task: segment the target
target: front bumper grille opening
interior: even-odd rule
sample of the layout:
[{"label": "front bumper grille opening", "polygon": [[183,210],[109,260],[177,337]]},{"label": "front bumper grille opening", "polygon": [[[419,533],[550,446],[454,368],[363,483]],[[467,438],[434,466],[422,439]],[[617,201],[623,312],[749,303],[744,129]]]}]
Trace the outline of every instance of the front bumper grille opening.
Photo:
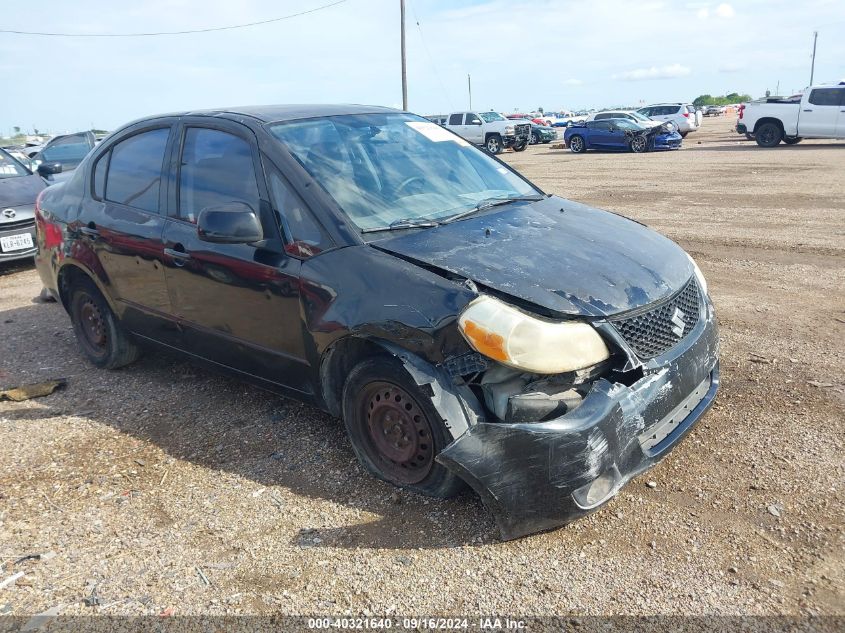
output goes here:
[{"label": "front bumper grille opening", "polygon": [[693,277],[687,283],[682,290],[669,300],[646,312],[630,317],[609,321],[640,359],[651,359],[668,351],[685,338],[696,326],[700,318],[701,302],[701,294]]},{"label": "front bumper grille opening", "polygon": [[0,223],[0,232],[6,232],[16,230],[27,229],[32,228],[35,224],[35,219],[32,218]]}]

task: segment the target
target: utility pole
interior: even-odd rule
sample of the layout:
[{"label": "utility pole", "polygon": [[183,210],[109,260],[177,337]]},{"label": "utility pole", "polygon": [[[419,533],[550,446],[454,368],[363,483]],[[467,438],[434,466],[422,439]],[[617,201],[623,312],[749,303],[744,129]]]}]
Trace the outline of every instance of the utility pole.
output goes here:
[{"label": "utility pole", "polygon": [[469,109],[472,110],[472,98],[471,79],[471,75],[469,74],[467,75],[468,81],[468,85],[469,105]]},{"label": "utility pole", "polygon": [[405,26],[405,0],[400,0],[401,41],[401,65],[402,87],[402,96],[403,110],[408,111],[407,81],[406,64],[406,49]]},{"label": "utility pole", "polygon": [[813,84],[814,74],[814,68],[816,52],[816,47],[818,32],[814,30],[814,36],[813,51],[812,56],[811,69],[810,86],[814,85]]}]

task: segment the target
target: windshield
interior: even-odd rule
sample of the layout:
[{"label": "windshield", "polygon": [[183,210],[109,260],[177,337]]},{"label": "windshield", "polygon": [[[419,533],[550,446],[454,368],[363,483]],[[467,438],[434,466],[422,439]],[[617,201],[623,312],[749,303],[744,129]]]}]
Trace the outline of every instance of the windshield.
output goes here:
[{"label": "windshield", "polygon": [[487,123],[498,121],[506,120],[504,117],[497,113],[493,112],[483,112],[478,115]]},{"label": "windshield", "polygon": [[10,178],[29,175],[30,172],[22,165],[12,157],[4,151],[0,149],[0,179]]},{"label": "windshield", "polygon": [[634,111],[636,112],[631,112],[627,113],[629,114],[638,120],[648,122],[652,120],[645,116],[640,112],[638,111]]},{"label": "windshield", "polygon": [[541,195],[530,184],[460,137],[422,118],[402,113],[380,113],[328,117],[273,124],[269,129],[337,203],[350,219],[362,230],[384,227],[396,222],[438,221],[473,209],[484,201]]},{"label": "windshield", "polygon": [[638,130],[642,129],[640,125],[634,122],[627,119],[614,119],[614,123],[618,128],[623,129],[634,130]]}]

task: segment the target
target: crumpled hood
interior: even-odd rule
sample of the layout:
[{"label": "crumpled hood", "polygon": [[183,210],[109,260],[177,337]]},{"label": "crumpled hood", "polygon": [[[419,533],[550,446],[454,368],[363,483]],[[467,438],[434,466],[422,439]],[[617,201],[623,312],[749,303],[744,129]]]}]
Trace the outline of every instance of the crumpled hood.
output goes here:
[{"label": "crumpled hood", "polygon": [[374,241],[372,245],[391,253],[471,279],[475,282],[562,315],[608,316],[655,302],[681,289],[693,274],[692,264],[683,250],[669,239],[631,220],[558,197],[552,197],[536,202],[515,203],[435,228],[419,230]]},{"label": "crumpled hood", "polygon": [[10,207],[14,207],[24,205],[34,205],[38,195],[46,186],[42,178],[35,174],[25,176],[0,178],[0,210]]}]

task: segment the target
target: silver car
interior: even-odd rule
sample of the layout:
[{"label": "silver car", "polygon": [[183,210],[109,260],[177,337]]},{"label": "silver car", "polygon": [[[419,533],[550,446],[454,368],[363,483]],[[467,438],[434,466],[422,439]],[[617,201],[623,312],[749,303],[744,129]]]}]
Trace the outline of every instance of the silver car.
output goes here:
[{"label": "silver car", "polygon": [[36,251],[35,232],[35,204],[37,196],[46,186],[42,177],[34,173],[4,150],[0,149],[0,262],[8,261],[32,257]]}]

